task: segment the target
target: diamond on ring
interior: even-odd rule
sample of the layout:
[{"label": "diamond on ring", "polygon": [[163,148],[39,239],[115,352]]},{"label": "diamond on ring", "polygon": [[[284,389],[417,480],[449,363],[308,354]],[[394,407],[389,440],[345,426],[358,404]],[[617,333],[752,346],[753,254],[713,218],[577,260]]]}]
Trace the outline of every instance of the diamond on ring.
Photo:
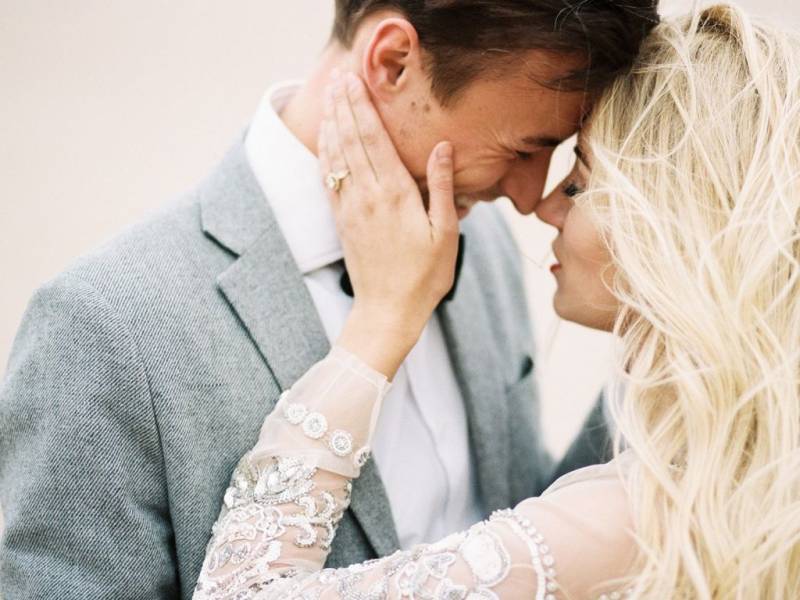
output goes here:
[{"label": "diamond on ring", "polygon": [[325,184],[331,191],[335,192],[339,192],[341,188],[342,181],[350,175],[349,170],[345,170],[334,173],[334,172],[329,173],[325,178]]}]

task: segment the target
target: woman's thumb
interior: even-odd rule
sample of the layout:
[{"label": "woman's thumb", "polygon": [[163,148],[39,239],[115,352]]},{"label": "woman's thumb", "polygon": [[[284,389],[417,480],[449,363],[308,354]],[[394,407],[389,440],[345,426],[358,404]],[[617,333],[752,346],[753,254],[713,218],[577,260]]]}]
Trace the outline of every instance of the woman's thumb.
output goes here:
[{"label": "woman's thumb", "polygon": [[453,227],[457,228],[458,219],[454,203],[453,174],[453,148],[451,142],[440,142],[434,149],[429,158],[427,169],[427,177],[429,196],[429,217],[435,229],[440,229]]}]

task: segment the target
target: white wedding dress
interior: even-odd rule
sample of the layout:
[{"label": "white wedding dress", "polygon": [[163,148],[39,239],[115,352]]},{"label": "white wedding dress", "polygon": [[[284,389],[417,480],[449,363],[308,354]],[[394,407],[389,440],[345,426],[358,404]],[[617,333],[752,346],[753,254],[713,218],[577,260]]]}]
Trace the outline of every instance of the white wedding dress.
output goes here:
[{"label": "white wedding dress", "polygon": [[628,574],[635,558],[630,511],[618,468],[613,464],[580,470],[558,481],[542,497],[526,500],[514,508],[495,513],[489,520],[443,540],[342,569],[323,569],[338,521],[349,504],[351,483],[369,457],[369,445],[382,402],[389,387],[387,379],[341,348],[336,348],[287,391],[263,424],[258,444],[239,462],[226,495],[194,594],[194,600],[252,600],[321,599],[370,600],[415,598],[435,600],[554,599],[621,598],[626,595],[609,583]]}]

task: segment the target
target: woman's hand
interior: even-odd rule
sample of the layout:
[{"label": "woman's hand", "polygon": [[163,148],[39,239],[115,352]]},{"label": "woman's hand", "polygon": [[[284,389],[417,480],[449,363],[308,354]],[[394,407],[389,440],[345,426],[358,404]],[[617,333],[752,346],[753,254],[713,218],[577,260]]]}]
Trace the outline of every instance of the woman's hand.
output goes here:
[{"label": "woman's hand", "polygon": [[427,206],[416,183],[401,161],[360,79],[353,73],[337,79],[327,95],[324,121],[320,130],[319,155],[323,174],[347,173],[338,192],[331,191],[330,195],[355,298],[354,307],[338,343],[358,355],[369,364],[391,378],[417,340],[435,308],[453,285],[459,229],[453,198],[453,149],[449,142],[438,143],[429,160],[427,176],[429,195]]}]

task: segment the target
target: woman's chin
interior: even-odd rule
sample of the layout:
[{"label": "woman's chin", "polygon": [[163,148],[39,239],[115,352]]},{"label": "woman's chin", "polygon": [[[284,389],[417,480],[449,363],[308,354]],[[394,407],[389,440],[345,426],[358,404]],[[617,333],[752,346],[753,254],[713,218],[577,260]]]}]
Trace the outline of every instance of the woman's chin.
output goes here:
[{"label": "woman's chin", "polygon": [[592,329],[609,332],[613,330],[613,324],[614,318],[611,314],[595,310],[586,305],[586,299],[578,298],[570,298],[563,290],[559,288],[554,295],[553,306],[554,310],[558,317],[564,320]]},{"label": "woman's chin", "polygon": [[553,299],[553,307],[556,315],[562,319],[567,320],[572,320],[570,317],[570,312],[572,312],[568,310],[568,304],[564,300],[562,296],[560,288],[557,289]]}]

